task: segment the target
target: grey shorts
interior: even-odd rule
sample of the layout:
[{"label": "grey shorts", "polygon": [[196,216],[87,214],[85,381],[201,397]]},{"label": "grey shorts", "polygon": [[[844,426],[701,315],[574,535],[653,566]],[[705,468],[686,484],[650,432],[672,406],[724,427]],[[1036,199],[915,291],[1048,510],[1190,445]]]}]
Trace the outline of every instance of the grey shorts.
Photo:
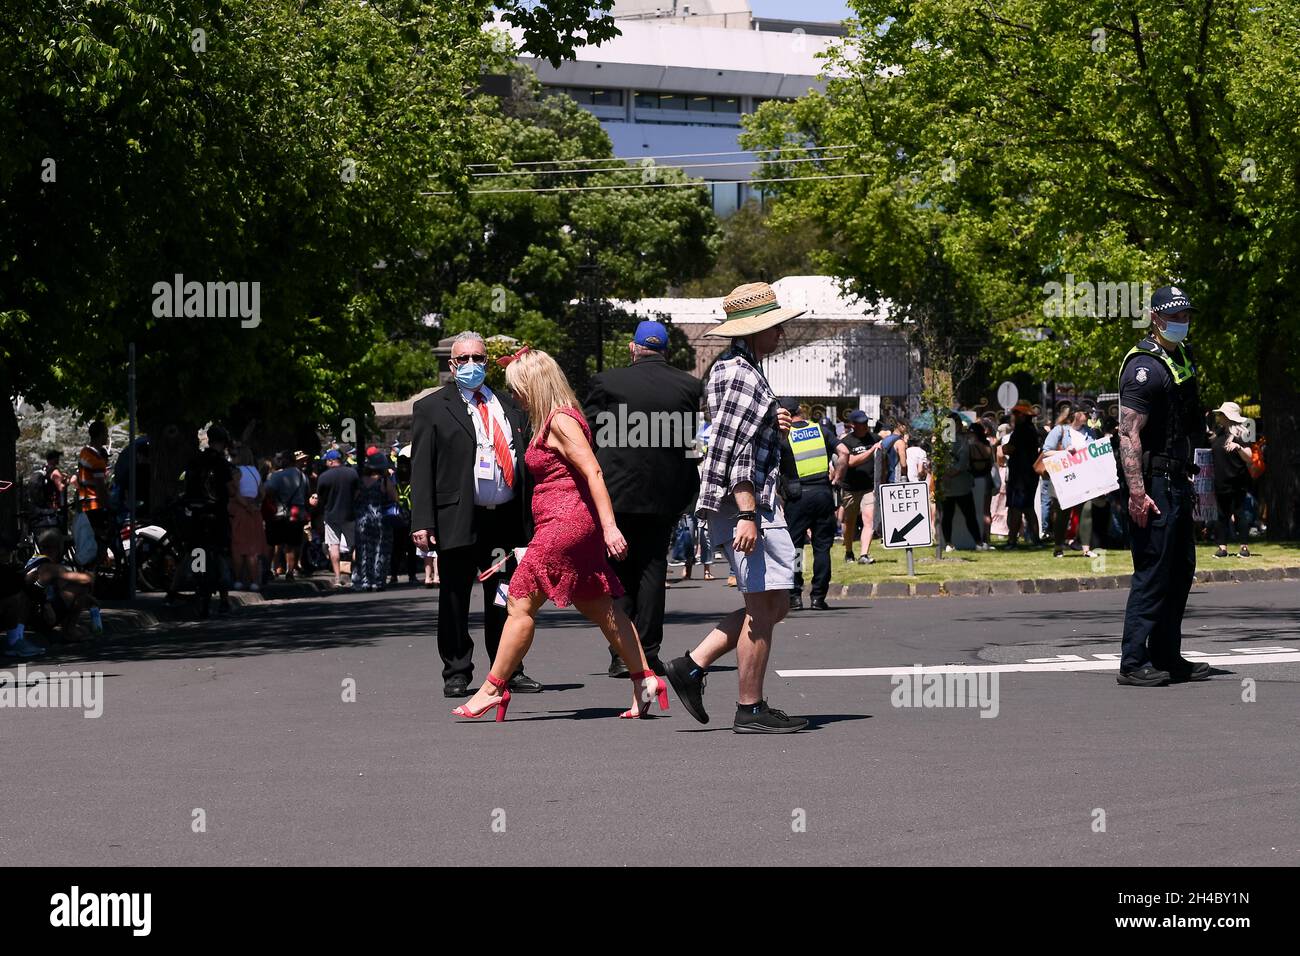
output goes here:
[{"label": "grey shorts", "polygon": [[736,552],[732,546],[735,532],[737,510],[729,498],[708,519],[709,539],[715,546],[721,546],[737,582],[737,590],[743,593],[754,593],[794,588],[795,549],[787,528],[784,512],[779,501],[775,510],[759,509],[760,535],[755,549],[748,555]]}]

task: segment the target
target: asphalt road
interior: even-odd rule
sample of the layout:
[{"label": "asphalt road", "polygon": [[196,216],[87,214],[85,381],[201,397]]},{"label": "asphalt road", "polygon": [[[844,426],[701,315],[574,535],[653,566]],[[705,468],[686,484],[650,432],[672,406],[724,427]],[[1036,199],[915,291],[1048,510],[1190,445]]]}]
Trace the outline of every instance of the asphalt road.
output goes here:
[{"label": "asphalt road", "polygon": [[[996,718],[972,708],[894,707],[890,675],[779,677],[775,671],[1040,663],[1095,668],[1116,652],[1125,591],[990,598],[843,600],[828,612],[798,612],[779,627],[767,692],[774,706],[812,718],[812,730],[791,736],[738,736],[729,731],[737,680],[729,661],[711,676],[706,698],[714,722],[699,726],[676,703],[663,718],[639,722],[615,719],[628,702],[627,683],[606,678],[607,653],[599,633],[571,611],[546,610],[526,666],[549,690],[515,698],[506,724],[457,722],[441,693],[433,592],[404,588],[378,595],[270,602],[203,625],[180,625],[102,648],[97,659],[63,657],[53,666],[104,671],[104,712],[97,720],[74,710],[0,709],[0,865],[460,864],[498,859],[520,864],[869,864],[1294,865],[1300,862],[1300,662],[1300,587],[1283,582],[1197,587],[1189,604],[1185,649],[1217,656],[1212,681],[1154,689],[1118,687],[1110,670],[1000,671]],[[671,589],[665,656],[689,648],[738,598],[720,582],[696,582]],[[343,701],[347,678],[355,680],[356,702]]]}]

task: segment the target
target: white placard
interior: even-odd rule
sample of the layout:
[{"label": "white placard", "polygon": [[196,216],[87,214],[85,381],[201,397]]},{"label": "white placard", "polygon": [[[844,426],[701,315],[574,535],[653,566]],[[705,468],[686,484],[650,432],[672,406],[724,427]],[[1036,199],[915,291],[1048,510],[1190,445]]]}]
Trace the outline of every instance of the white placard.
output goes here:
[{"label": "white placard", "polygon": [[1079,449],[1047,453],[1043,461],[1051,480],[1060,508],[1067,509],[1117,489],[1119,484],[1113,447],[1109,439],[1096,439]]},{"label": "white placard", "polygon": [[878,485],[880,514],[882,521],[882,544],[887,548],[906,548],[927,547],[933,544],[928,483],[924,482],[902,482]]}]

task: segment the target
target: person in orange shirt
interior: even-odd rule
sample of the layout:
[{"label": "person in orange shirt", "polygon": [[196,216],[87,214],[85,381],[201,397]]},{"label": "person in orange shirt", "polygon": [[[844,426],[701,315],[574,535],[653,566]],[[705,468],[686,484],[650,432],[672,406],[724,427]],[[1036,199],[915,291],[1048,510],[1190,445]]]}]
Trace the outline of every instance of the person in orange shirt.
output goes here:
[{"label": "person in orange shirt", "polygon": [[79,509],[88,517],[96,538],[101,544],[101,556],[105,542],[113,545],[116,536],[112,533],[112,517],[110,513],[107,475],[109,462],[109,453],[107,449],[108,429],[104,421],[96,420],[89,427],[89,443],[79,451],[77,470],[77,502]]}]

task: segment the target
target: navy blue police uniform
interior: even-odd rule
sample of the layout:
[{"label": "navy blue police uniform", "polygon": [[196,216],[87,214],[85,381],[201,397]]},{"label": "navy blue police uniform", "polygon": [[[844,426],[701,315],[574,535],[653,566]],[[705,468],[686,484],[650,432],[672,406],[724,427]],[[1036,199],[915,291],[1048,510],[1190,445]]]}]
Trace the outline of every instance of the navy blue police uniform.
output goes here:
[{"label": "navy blue police uniform", "polygon": [[1207,446],[1197,383],[1197,370],[1191,348],[1185,343],[1175,346],[1172,353],[1166,352],[1153,337],[1146,338],[1126,355],[1120,370],[1120,407],[1149,416],[1140,433],[1142,449],[1142,472],[1147,495],[1155,502],[1160,514],[1149,513],[1146,527],[1131,526],[1130,545],[1134,568],[1124,622],[1121,671],[1126,673],[1148,665],[1171,674],[1174,679],[1185,678],[1190,666],[1181,656],[1181,625],[1196,566],[1192,509],[1195,448]]}]

